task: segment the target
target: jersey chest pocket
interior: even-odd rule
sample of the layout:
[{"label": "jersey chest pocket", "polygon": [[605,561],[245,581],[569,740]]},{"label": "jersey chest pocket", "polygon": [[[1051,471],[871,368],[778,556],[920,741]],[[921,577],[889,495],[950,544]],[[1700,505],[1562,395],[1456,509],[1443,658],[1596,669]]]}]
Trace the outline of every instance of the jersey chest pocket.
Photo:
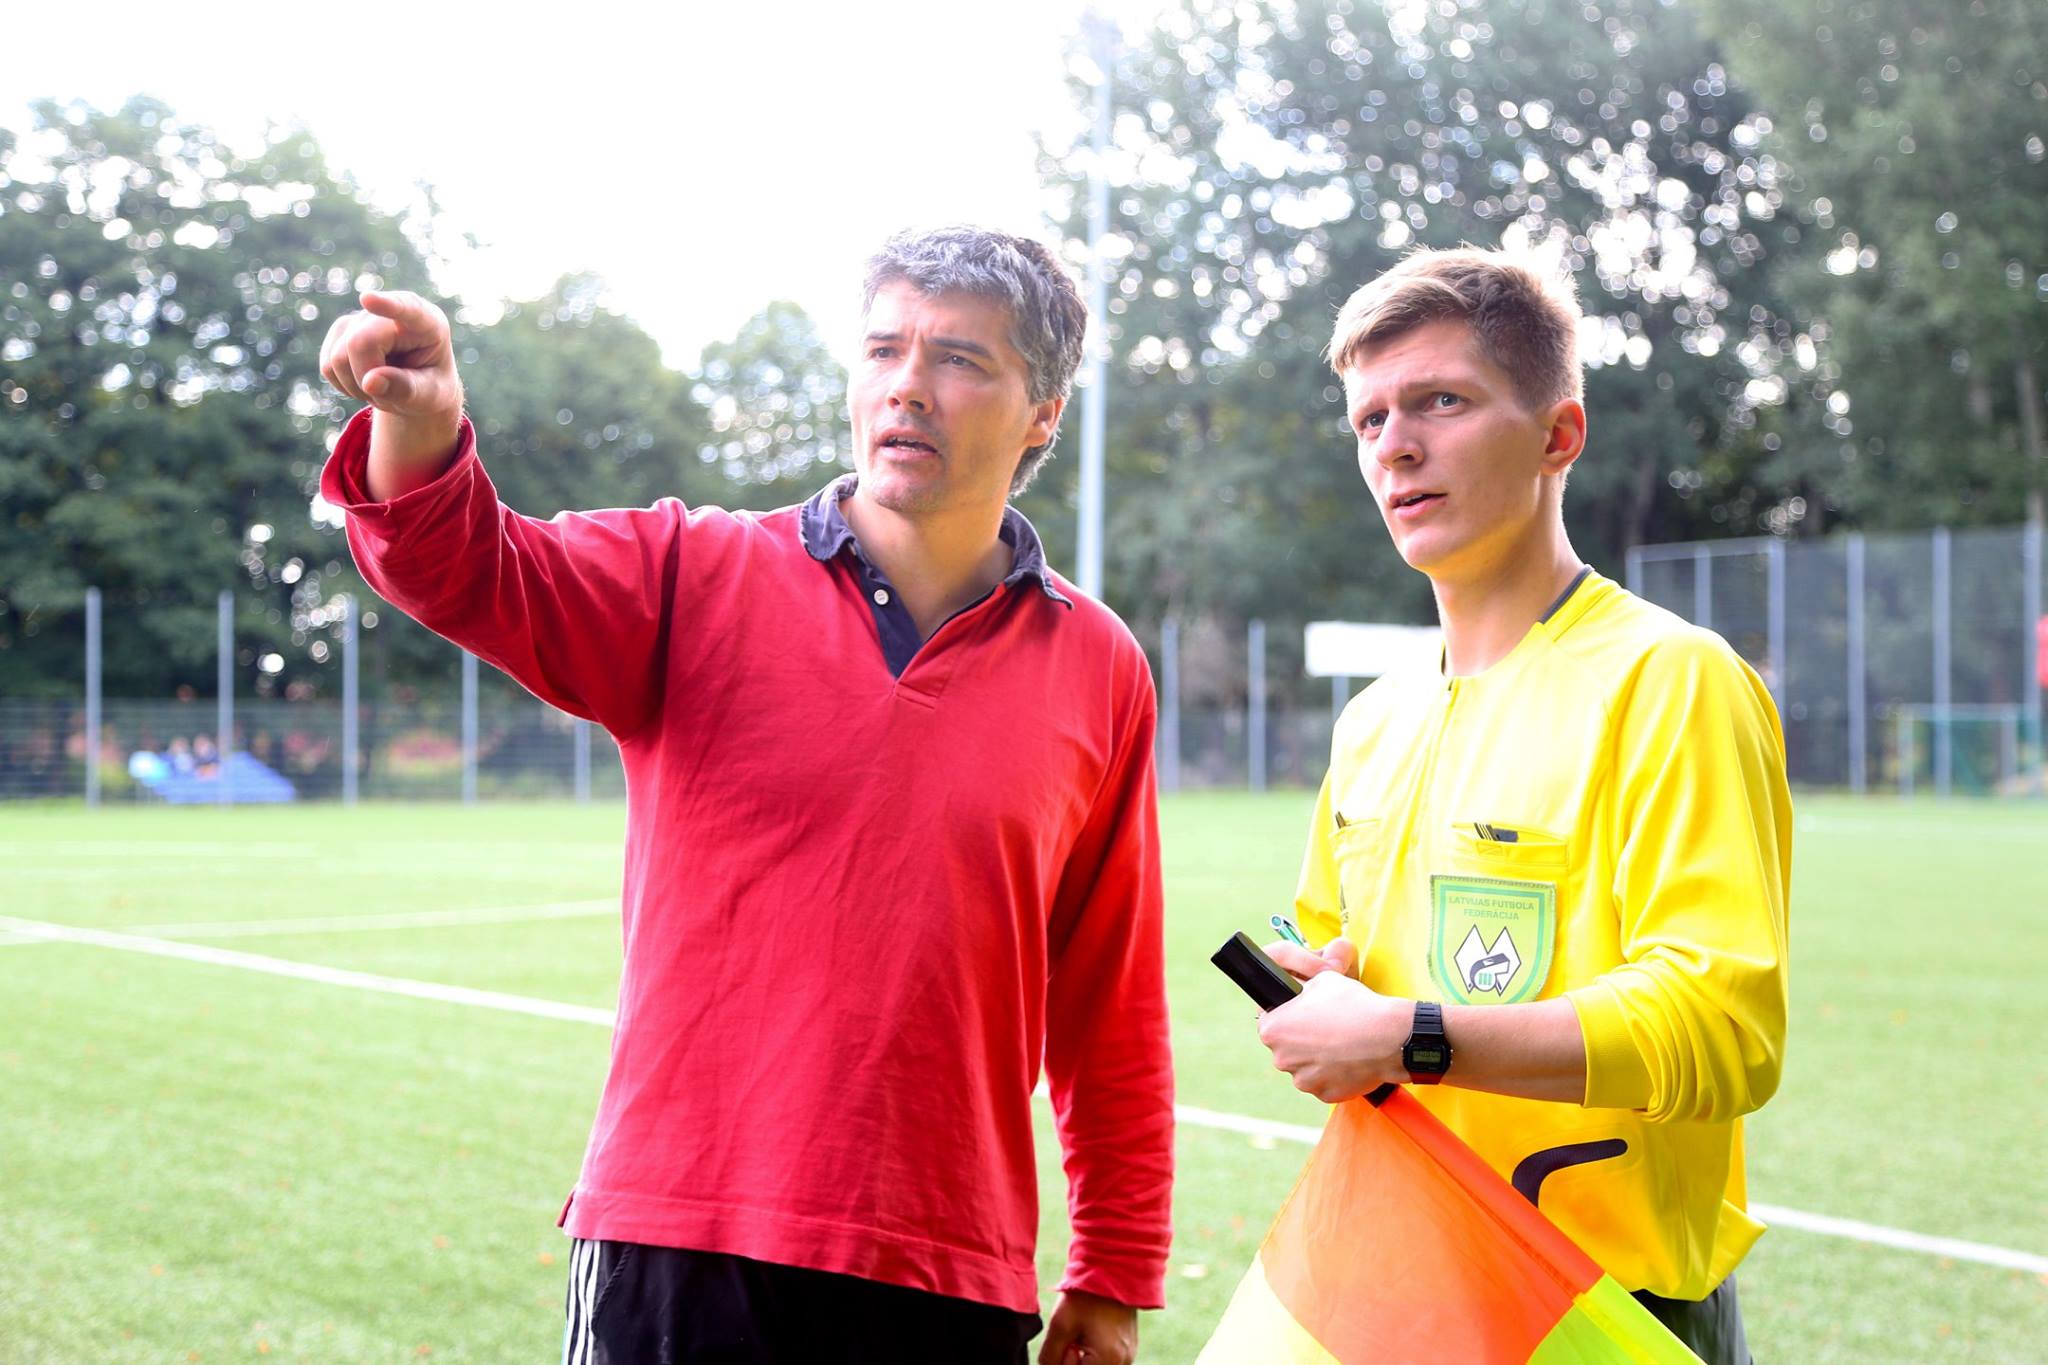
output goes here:
[{"label": "jersey chest pocket", "polygon": [[1338,811],[1331,839],[1331,851],[1336,867],[1339,897],[1340,924],[1347,930],[1360,910],[1374,903],[1381,892],[1387,872],[1383,821],[1377,817],[1351,818]]},{"label": "jersey chest pocket", "polygon": [[1538,998],[1547,980],[1558,937],[1558,886],[1569,864],[1566,841],[1534,830],[1481,822],[1457,823],[1430,878],[1431,926],[1429,954],[1431,973],[1447,1002],[1476,1005],[1518,1003]]},{"label": "jersey chest pocket", "polygon": [[1568,846],[1565,838],[1530,828],[1483,821],[1461,821],[1450,826],[1449,858],[1459,868],[1506,877],[1545,877],[1557,881],[1568,864]]}]

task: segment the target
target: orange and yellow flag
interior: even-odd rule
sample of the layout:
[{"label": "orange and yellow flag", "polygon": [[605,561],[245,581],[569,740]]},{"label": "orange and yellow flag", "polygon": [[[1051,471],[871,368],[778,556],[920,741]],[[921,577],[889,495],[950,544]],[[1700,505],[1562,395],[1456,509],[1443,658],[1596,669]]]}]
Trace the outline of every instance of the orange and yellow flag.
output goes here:
[{"label": "orange and yellow flag", "polygon": [[1323,1135],[1197,1365],[1356,1365],[1361,1362],[1529,1362],[1541,1365],[1647,1362],[1653,1365],[1696,1365],[1696,1358],[1628,1293],[1405,1090],[1392,1090],[1334,1107]]}]

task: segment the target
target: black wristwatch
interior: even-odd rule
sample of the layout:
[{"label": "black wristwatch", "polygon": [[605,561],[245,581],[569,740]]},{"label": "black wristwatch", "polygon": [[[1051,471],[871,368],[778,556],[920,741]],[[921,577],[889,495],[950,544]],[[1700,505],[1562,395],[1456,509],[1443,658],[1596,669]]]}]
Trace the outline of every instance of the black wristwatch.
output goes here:
[{"label": "black wristwatch", "polygon": [[1434,1084],[1440,1082],[1449,1069],[1452,1061],[1452,1049],[1444,1030],[1442,1008],[1437,1002],[1419,1000],[1415,1006],[1411,1034],[1403,1045],[1402,1059],[1412,1084]]}]

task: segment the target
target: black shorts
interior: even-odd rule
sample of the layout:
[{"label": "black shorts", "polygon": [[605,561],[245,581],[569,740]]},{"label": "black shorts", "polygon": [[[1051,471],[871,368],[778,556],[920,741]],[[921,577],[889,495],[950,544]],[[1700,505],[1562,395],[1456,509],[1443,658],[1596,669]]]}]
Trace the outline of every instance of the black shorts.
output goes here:
[{"label": "black shorts", "polygon": [[756,1261],[726,1254],[621,1242],[576,1240],[571,1253],[563,1365],[862,1365],[1028,1365],[1027,1344],[1042,1330],[1039,1315],[850,1276]]},{"label": "black shorts", "polygon": [[1707,1365],[1753,1365],[1736,1296],[1735,1278],[1732,1274],[1703,1300],[1697,1302],[1662,1298],[1647,1291],[1637,1291],[1633,1296]]}]

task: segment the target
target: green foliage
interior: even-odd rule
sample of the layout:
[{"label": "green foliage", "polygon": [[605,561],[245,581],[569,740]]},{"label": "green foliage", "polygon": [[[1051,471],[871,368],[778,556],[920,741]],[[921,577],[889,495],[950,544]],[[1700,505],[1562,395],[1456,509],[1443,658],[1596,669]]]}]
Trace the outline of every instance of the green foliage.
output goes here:
[{"label": "green foliage", "polygon": [[[106,593],[108,692],[166,693],[181,685],[212,687],[214,594],[237,591],[237,665],[258,691],[277,690],[317,662],[303,647],[332,624],[335,589],[350,583],[338,535],[306,514],[319,463],[317,428],[331,406],[316,369],[319,340],[362,282],[423,273],[402,223],[377,214],[330,174],[310,139],[280,132],[253,158],[240,158],[206,130],[177,123],[163,105],[139,98],[113,114],[43,103],[31,138],[14,141],[0,168],[0,504],[6,529],[0,557],[0,695],[76,694],[83,589],[96,584]],[[288,652],[297,666],[283,675],[257,671],[260,656]]]},{"label": "green foliage", "polygon": [[[1707,536],[2014,521],[2043,491],[2048,330],[2048,10],[1978,0],[1716,0],[1690,7],[1669,0],[1182,0],[1114,59],[1110,261],[1107,597],[1150,639],[1167,613],[1218,640],[1265,616],[1283,678],[1307,618],[1428,619],[1427,585],[1395,558],[1359,480],[1321,347],[1340,300],[1415,244],[1510,243],[1549,253],[1574,274],[1589,314],[1591,444],[1565,503],[1575,546],[1610,572],[1630,544]],[[85,586],[105,590],[109,695],[212,691],[214,594],[235,591],[237,689],[262,696],[333,692],[339,593],[361,591],[334,520],[307,515],[327,433],[342,415],[315,372],[318,340],[363,283],[430,290],[432,224],[381,214],[296,131],[244,155],[141,98],[114,113],[44,104],[24,133],[0,129],[0,696],[76,695]],[[601,281],[568,276],[546,296],[458,326],[458,349],[489,468],[510,503],[529,512],[683,499],[762,508],[802,498],[848,459],[846,376],[797,306],[772,302],[688,375],[668,369],[639,325],[604,306]],[[446,680],[453,655],[387,611],[366,639],[370,693]],[[1055,460],[1022,499],[1058,565],[1073,562],[1077,410]],[[1097,160],[1086,145],[1045,148],[1041,169],[1070,243],[1086,238],[1085,187]],[[1183,680],[1192,699],[1239,696],[1244,682],[1235,649]]]},{"label": "green foliage", "polygon": [[[1148,619],[1160,611],[1401,617],[1427,609],[1417,584],[1386,548],[1342,433],[1336,385],[1318,355],[1341,299],[1417,244],[1510,243],[1550,253],[1575,275],[1601,344],[1588,390],[1594,441],[1566,503],[1580,552],[1617,572],[1622,548],[1638,542],[1756,529],[1782,498],[1756,438],[1755,356],[1790,342],[1768,267],[1798,240],[1772,160],[1757,151],[1754,114],[1684,10],[1655,0],[1589,6],[1521,0],[1392,6],[1336,0],[1187,0],[1116,58],[1114,144],[1103,166],[1112,183],[1110,499],[1119,510],[1108,553],[1111,599]],[[1096,158],[1079,147],[1047,150],[1042,169],[1069,201],[1059,225],[1085,238],[1085,183]]]},{"label": "green foliage", "polygon": [[537,301],[507,305],[501,318],[487,327],[460,327],[455,346],[468,404],[492,478],[505,502],[522,512],[547,518],[562,510],[607,506],[642,506],[671,495],[693,503],[718,496],[724,485],[694,454],[706,436],[706,418],[685,377],[663,365],[655,342],[634,322],[601,306],[602,282],[590,276],[571,276]]},{"label": "green foliage", "polygon": [[2043,384],[2048,375],[2048,11],[2038,5],[1954,0],[1795,0],[1767,6],[1718,0],[1703,7],[1708,23],[1725,39],[1738,83],[1776,116],[1767,144],[1796,175],[1801,216],[1813,224],[1801,270],[1788,274],[1788,287],[1806,310],[1823,319],[1816,388],[1830,401],[1826,434],[1808,458],[1826,473],[1830,497],[1862,525],[1884,527],[2013,522],[2031,497],[2035,516],[2048,468],[2042,437]]},{"label": "green foliage", "polygon": [[[0,129],[0,597],[0,697],[77,697],[81,685],[85,588],[104,592],[105,694],[142,697],[214,691],[216,595],[235,593],[236,690],[244,695],[301,697],[338,692],[341,593],[364,601],[365,697],[448,684],[459,661],[443,642],[375,602],[353,569],[335,515],[313,516],[326,435],[348,414],[318,377],[318,348],[327,328],[367,286],[433,290],[412,223],[382,213],[329,171],[309,136],[281,131],[250,158],[140,98],[116,113],[43,104],[26,139]],[[775,304],[697,383],[666,366],[640,326],[603,306],[600,280],[568,276],[540,300],[511,304],[490,324],[457,323],[458,356],[492,477],[511,506],[546,517],[562,509],[645,504],[667,496],[729,505],[787,500],[812,463],[844,451],[843,380],[799,309]],[[756,420],[769,441],[784,441],[778,412],[811,433],[808,453],[752,447],[742,459],[719,451],[705,402]]]},{"label": "green foliage", "polygon": [[741,506],[773,506],[804,497],[850,460],[852,447],[847,400],[847,376],[803,310],[794,303],[777,300],[747,322],[733,341],[711,344],[703,353],[694,394],[707,406],[713,435],[701,455],[721,472]]}]

